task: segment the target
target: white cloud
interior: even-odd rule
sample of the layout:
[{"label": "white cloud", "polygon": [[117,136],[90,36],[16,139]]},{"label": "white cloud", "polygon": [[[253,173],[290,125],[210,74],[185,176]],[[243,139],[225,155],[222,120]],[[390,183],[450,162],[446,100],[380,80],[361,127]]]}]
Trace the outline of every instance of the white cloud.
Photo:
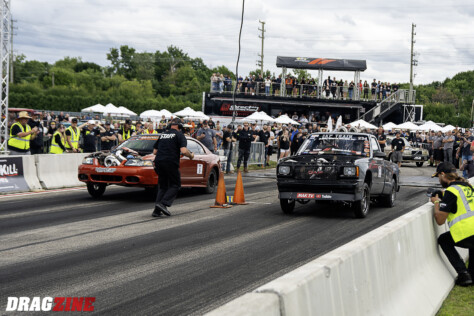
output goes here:
[{"label": "white cloud", "polygon": [[[361,75],[363,79],[376,79],[392,82],[407,82],[409,78],[410,36],[412,22],[417,24],[415,50],[419,52],[415,83],[426,83],[452,76],[458,72],[471,69],[474,52],[473,30],[474,3],[466,1],[413,1],[403,0],[386,4],[379,1],[344,1],[320,2],[313,1],[247,0],[242,38],[242,53],[239,73],[246,74],[257,67],[256,61],[260,52],[259,20],[265,21],[265,68],[277,73],[281,71],[275,67],[276,56],[294,56],[363,59],[367,60],[368,70]],[[80,56],[85,60],[108,66],[106,55],[110,48],[128,45],[140,51],[165,50],[167,46],[173,45],[182,49],[192,57],[201,57],[208,66],[224,65],[234,71],[237,54],[237,43],[242,1],[216,0],[193,1],[101,0],[35,1],[17,0],[12,3],[13,18],[17,21],[18,30],[14,42],[16,53],[23,53],[30,59],[53,62],[67,56]],[[333,73],[329,75],[349,79],[353,74],[345,73]]]}]

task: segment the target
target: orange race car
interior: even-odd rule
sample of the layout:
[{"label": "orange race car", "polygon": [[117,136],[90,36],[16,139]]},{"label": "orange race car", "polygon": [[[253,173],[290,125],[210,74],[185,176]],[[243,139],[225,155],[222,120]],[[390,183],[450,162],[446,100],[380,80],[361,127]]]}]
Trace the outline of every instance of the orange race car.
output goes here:
[{"label": "orange race car", "polygon": [[[86,183],[89,194],[96,198],[103,195],[107,186],[112,184],[135,187],[143,187],[148,190],[155,190],[158,182],[158,177],[153,168],[154,157],[153,152],[153,147],[160,134],[152,134],[150,135],[141,135],[132,137],[119,146],[110,151],[97,152],[85,157],[82,163],[78,168],[78,176],[79,180]],[[221,170],[219,157],[211,152],[196,139],[187,137],[187,149],[195,154],[194,160],[181,156],[180,163],[181,183],[182,187],[199,187],[209,194],[215,191]]]}]

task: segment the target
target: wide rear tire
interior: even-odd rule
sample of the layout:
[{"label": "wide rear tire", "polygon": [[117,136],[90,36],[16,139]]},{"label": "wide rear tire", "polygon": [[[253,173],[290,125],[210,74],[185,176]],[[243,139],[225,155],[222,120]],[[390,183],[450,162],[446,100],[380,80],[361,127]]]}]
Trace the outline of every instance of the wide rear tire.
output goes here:
[{"label": "wide rear tire", "polygon": [[395,180],[396,179],[392,179],[391,184],[392,184],[392,188],[390,194],[382,196],[381,201],[381,205],[385,207],[392,208],[395,204],[397,188],[397,184]]},{"label": "wide rear tire", "polygon": [[368,184],[364,182],[363,190],[363,194],[362,199],[353,203],[353,210],[356,218],[365,218],[367,215],[369,211],[370,205],[370,189]]},{"label": "wide rear tire", "polygon": [[216,189],[218,181],[218,178],[215,169],[212,169],[210,173],[207,181],[207,185],[205,189],[205,193],[210,194],[214,193]]},{"label": "wide rear tire", "polygon": [[280,199],[280,205],[283,212],[283,213],[287,214],[291,214],[294,212],[295,204],[295,200],[284,199]]},{"label": "wide rear tire", "polygon": [[87,189],[89,193],[92,197],[97,198],[101,197],[104,193],[106,188],[106,184],[100,183],[87,183]]}]

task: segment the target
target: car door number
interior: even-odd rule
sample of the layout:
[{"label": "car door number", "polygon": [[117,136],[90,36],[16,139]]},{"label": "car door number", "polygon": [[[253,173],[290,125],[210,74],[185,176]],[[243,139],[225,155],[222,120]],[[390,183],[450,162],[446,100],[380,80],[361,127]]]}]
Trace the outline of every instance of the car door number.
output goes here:
[{"label": "car door number", "polygon": [[378,166],[378,177],[381,178],[382,176],[382,166]]},{"label": "car door number", "polygon": [[203,174],[203,164],[197,164],[197,174],[199,175]]}]

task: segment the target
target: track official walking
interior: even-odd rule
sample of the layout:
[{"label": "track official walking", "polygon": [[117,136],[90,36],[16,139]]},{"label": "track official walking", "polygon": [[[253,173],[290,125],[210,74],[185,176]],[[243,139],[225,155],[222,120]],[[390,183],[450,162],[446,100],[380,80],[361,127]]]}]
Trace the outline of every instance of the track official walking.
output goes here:
[{"label": "track official walking", "polygon": [[157,217],[163,213],[168,216],[172,215],[167,208],[171,206],[178,193],[181,186],[181,181],[179,168],[180,164],[180,154],[182,154],[190,159],[194,159],[194,155],[186,148],[187,142],[186,138],[182,132],[182,125],[179,119],[174,119],[170,124],[170,128],[164,131],[154,145],[153,155],[155,155],[154,168],[158,176],[158,191],[155,203],[155,207],[152,216]]},{"label": "track official walking", "polygon": [[[436,172],[432,177],[438,177],[440,184],[446,189],[441,199],[438,195],[431,197],[431,202],[434,203],[434,216],[438,225],[442,225],[447,221],[450,230],[440,235],[438,239],[439,244],[449,261],[458,274],[456,284],[462,286],[473,285],[472,277],[474,273],[474,190],[468,181],[457,175],[455,166],[449,162],[444,162],[438,165]],[[456,247],[468,248],[470,261],[468,269],[455,248]]]}]

